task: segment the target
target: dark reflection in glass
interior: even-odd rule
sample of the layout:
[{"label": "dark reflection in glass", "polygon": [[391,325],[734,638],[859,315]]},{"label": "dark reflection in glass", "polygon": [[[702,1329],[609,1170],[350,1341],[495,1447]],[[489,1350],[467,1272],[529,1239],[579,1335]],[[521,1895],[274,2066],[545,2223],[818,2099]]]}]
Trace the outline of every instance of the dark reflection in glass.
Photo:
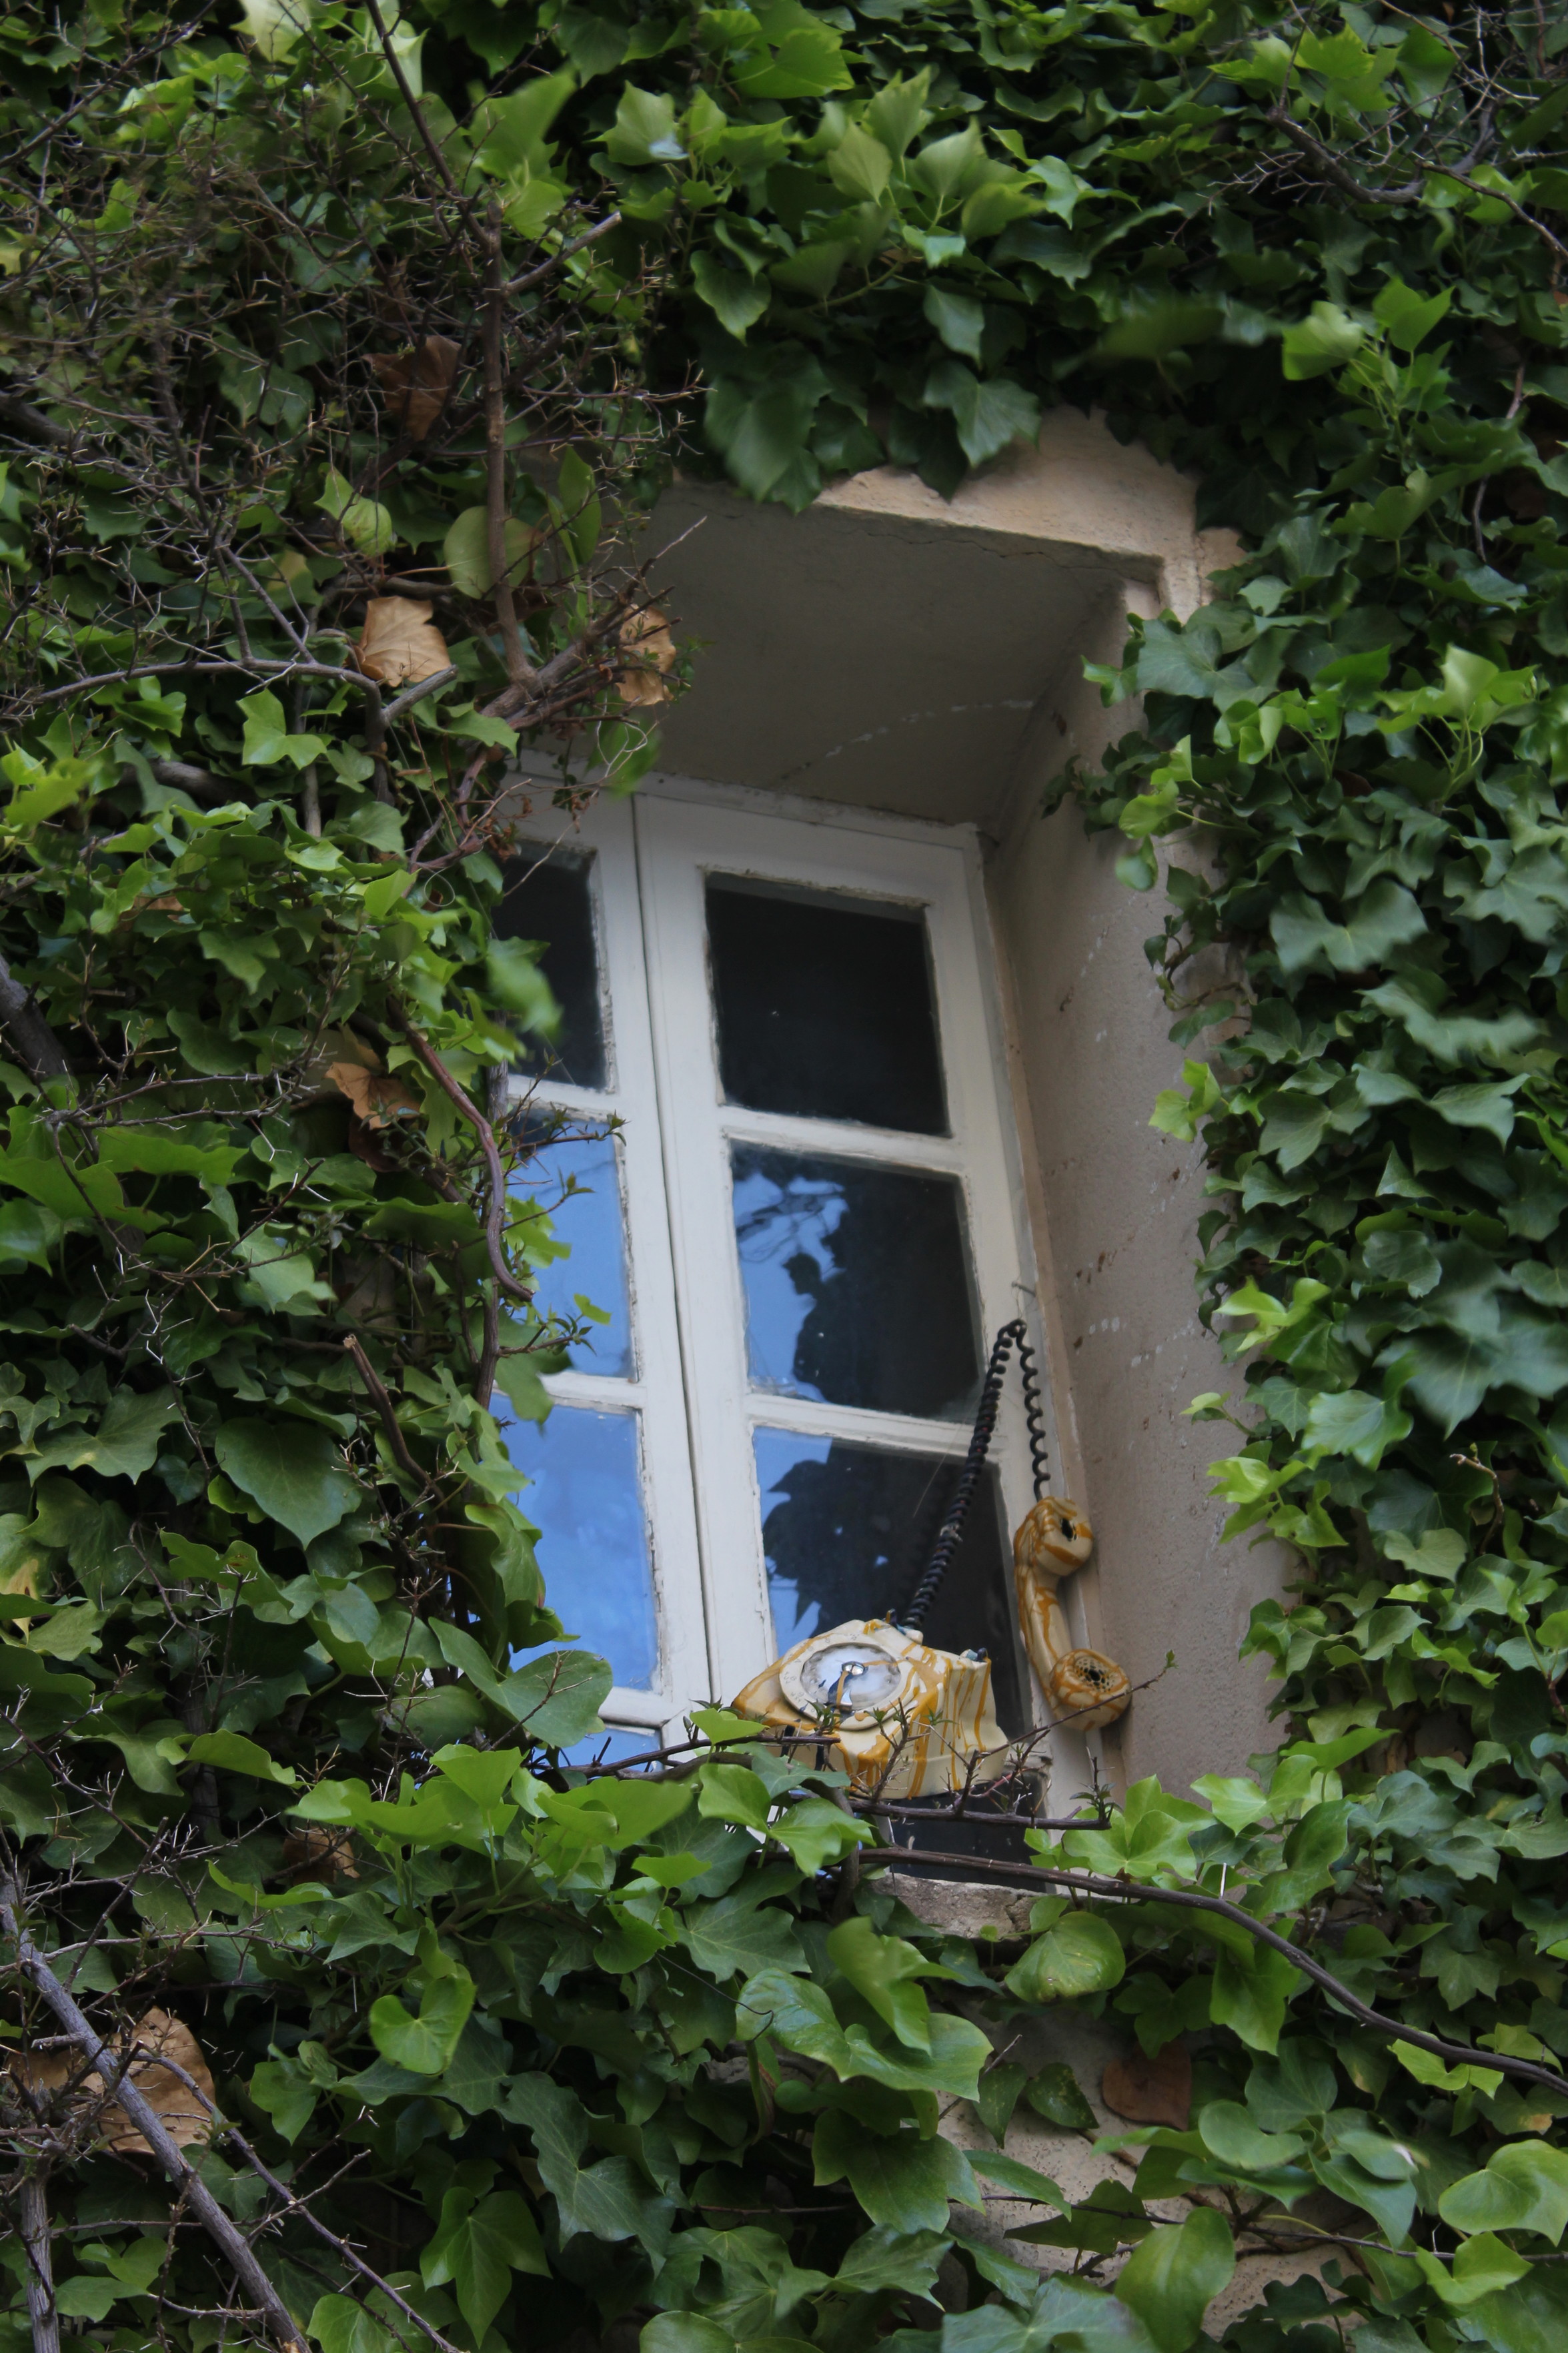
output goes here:
[{"label": "dark reflection in glass", "polygon": [[[754,1433],[764,1550],[777,1651],[782,1652],[808,1635],[850,1620],[884,1616],[908,1603],[929,1557],[961,1467],[958,1460],[891,1451],[763,1428]],[[954,1652],[973,1647],[990,1652],[998,1722],[1009,1736],[1027,1729],[1015,1638],[1008,1552],[1004,1543],[999,1493],[994,1472],[987,1470],[972,1501],[962,1541],[921,1631],[928,1644]]]},{"label": "dark reflection in glass", "polygon": [[503,865],[504,892],[494,915],[493,931],[500,939],[520,938],[545,943],[540,965],[562,1010],[561,1029],[553,1041],[525,1038],[517,1068],[554,1076],[565,1083],[599,1091],[605,1085],[605,1057],[591,877],[592,854],[555,850],[542,862],[538,849],[528,849]]},{"label": "dark reflection in glass", "polygon": [[[626,1377],[633,1373],[624,1230],[616,1144],[610,1134],[551,1134],[548,1117],[542,1124],[536,1114],[523,1126],[522,1141],[534,1141],[530,1130],[543,1127],[530,1162],[513,1176],[510,1189],[516,1198],[534,1199],[548,1217],[554,1242],[567,1247],[568,1254],[533,1266],[534,1297],[539,1313],[590,1324],[590,1338],[570,1352],[573,1367]],[[580,1298],[609,1315],[603,1325],[585,1316]],[[580,1189],[563,1191],[570,1180]]]},{"label": "dark reflection in glass", "polygon": [[[491,1401],[507,1454],[529,1482],[515,1499],[539,1532],[536,1549],[548,1602],[583,1648],[610,1661],[617,1684],[640,1690],[651,1686],[658,1658],[656,1619],[637,1416],[557,1404],[544,1424],[520,1421],[500,1395]],[[514,1666],[540,1653],[537,1648],[512,1653]]]},{"label": "dark reflection in glass", "polygon": [[961,1419],[973,1408],[979,1372],[966,1232],[960,1186],[952,1176],[900,1171],[848,1160],[737,1145],[732,1156],[734,1220],[746,1302],[749,1375],[755,1387],[868,1409],[931,1418]]},{"label": "dark reflection in glass", "polygon": [[948,1132],[923,913],[916,909],[755,884],[742,878],[712,877],[706,887],[707,918],[722,1087],[726,1101],[755,1109],[934,1134]]}]

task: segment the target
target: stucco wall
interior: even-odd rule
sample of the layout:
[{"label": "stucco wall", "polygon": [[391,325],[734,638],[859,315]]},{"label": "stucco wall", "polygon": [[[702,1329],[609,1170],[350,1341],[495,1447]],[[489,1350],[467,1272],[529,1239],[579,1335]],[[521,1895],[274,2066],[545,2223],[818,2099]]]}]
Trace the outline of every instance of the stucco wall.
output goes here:
[{"label": "stucco wall", "polygon": [[1207,1464],[1239,1443],[1228,1425],[1187,1421],[1182,1410],[1201,1391],[1241,1388],[1196,1316],[1197,1220],[1207,1207],[1202,1145],[1177,1144],[1148,1124],[1157,1092],[1180,1082],[1184,1051],[1169,1040],[1171,1019],[1142,944],[1163,922],[1164,893],[1135,894],[1115,877],[1120,836],[1089,836],[1070,798],[1047,814],[1052,780],[1075,754],[1088,765],[1137,718],[1124,706],[1108,712],[1082,681],[1082,659],[1118,660],[1131,606],[1152,608],[1148,592],[1131,588],[1090,613],[1026,744],[1015,791],[1012,825],[987,868],[1013,1036],[1016,1110],[1033,1164],[1028,1176],[1061,1442],[1099,1538],[1094,1564],[1079,1581],[1086,1637],[1120,1662],[1141,1690],[1123,1722],[1105,1736],[1107,1767],[1118,1779],[1154,1772],[1177,1789],[1204,1771],[1237,1771],[1251,1752],[1274,1746],[1263,1667],[1236,1655],[1254,1601],[1284,1594],[1291,1556],[1273,1541],[1221,1543],[1224,1509],[1208,1495]]}]

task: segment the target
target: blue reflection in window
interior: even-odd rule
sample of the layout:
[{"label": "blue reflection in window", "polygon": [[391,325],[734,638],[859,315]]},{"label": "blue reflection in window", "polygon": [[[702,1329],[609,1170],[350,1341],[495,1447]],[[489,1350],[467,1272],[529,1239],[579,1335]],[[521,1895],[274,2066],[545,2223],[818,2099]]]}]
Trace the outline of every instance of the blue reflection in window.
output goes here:
[{"label": "blue reflection in window", "polygon": [[[536,1552],[549,1603],[582,1647],[609,1660],[617,1684],[639,1690],[652,1685],[658,1660],[658,1635],[647,1521],[642,1493],[638,1416],[557,1404],[544,1423],[520,1422],[499,1395],[491,1403],[508,1455],[531,1483],[516,1498],[539,1532]],[[514,1666],[553,1645],[512,1653]]]},{"label": "blue reflection in window", "polygon": [[791,1166],[784,1155],[736,1155],[733,1189],[734,1221],[745,1293],[749,1372],[755,1387],[820,1399],[824,1392],[795,1369],[802,1327],[814,1308],[824,1269],[836,1264],[830,1240],[843,1219],[847,1206],[842,1187],[817,1169],[810,1174]]},{"label": "blue reflection in window", "polygon": [[[549,1219],[555,1242],[567,1245],[570,1252],[535,1269],[535,1303],[541,1313],[584,1323],[578,1294],[610,1315],[607,1324],[589,1324],[589,1338],[571,1350],[573,1366],[614,1377],[631,1377],[633,1370],[623,1217],[616,1145],[614,1136],[603,1133],[585,1136],[564,1134],[542,1144],[526,1166],[513,1178],[510,1189],[516,1198],[535,1199]],[[569,1181],[583,1189],[563,1192]]]},{"label": "blue reflection in window", "polygon": [[821,1629],[824,1623],[820,1598],[801,1596],[799,1585],[775,1556],[779,1548],[770,1542],[769,1519],[773,1508],[789,1501],[788,1478],[792,1470],[801,1462],[826,1463],[833,1442],[828,1437],[815,1438],[760,1427],[754,1433],[755,1456],[760,1490],[766,1572],[776,1647],[780,1654]]}]

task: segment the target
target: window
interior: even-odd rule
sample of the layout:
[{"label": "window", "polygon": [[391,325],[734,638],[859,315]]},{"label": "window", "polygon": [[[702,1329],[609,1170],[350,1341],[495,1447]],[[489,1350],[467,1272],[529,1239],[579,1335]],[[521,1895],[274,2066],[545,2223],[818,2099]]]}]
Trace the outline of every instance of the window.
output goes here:
[{"label": "window", "polygon": [[[607,1315],[550,1385],[557,1403],[543,1426],[503,1421],[553,1608],[616,1668],[607,1715],[626,1728],[664,1726],[703,1700],[729,1697],[779,1651],[816,1630],[900,1608],[918,1582],[962,1461],[992,1332],[1032,1303],[1014,1143],[1004,1118],[973,849],[957,830],[848,816],[839,822],[775,813],[756,796],[655,784],[630,803],[595,807],[553,855],[537,818],[510,874],[502,928],[549,943],[543,963],[564,1010],[554,1058],[539,1057],[512,1082],[545,1143],[530,1181],[546,1202],[570,1176],[553,1227],[572,1254],[545,1269],[540,1302],[572,1314],[584,1297]],[[942,1647],[987,1649],[1004,1728],[1023,1731],[1035,1716],[1014,1622],[1005,1535],[1031,1498],[1022,1413],[1010,1395],[960,1553],[924,1631]],[[555,1113],[574,1126],[550,1141]]]}]

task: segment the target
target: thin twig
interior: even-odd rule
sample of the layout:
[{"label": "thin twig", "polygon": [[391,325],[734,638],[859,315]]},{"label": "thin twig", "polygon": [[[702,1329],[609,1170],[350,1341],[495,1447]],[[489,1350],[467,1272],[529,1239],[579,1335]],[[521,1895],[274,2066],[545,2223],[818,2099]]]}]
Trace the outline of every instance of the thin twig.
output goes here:
[{"label": "thin twig", "polygon": [[593,228],[560,248],[544,261],[531,270],[506,283],[502,290],[506,295],[510,296],[531,289],[558,266],[583,249],[592,245],[620,225],[623,216],[619,210],[614,210]]},{"label": "thin twig", "polygon": [[390,1396],[374,1369],[360,1340],[352,1335],[343,1340],[344,1350],[350,1354],[386,1431],[390,1446],[399,1467],[423,1489],[429,1483],[409,1451]]},{"label": "thin twig", "polygon": [[500,1241],[506,1198],[505,1174],[492,1126],[468,1096],[424,1036],[396,1004],[388,1002],[387,1016],[402,1030],[419,1059],[477,1134],[486,1162],[488,1185],[485,1239],[491,1269],[501,1290],[525,1305],[532,1303],[532,1293],[521,1284],[506,1265]]}]

